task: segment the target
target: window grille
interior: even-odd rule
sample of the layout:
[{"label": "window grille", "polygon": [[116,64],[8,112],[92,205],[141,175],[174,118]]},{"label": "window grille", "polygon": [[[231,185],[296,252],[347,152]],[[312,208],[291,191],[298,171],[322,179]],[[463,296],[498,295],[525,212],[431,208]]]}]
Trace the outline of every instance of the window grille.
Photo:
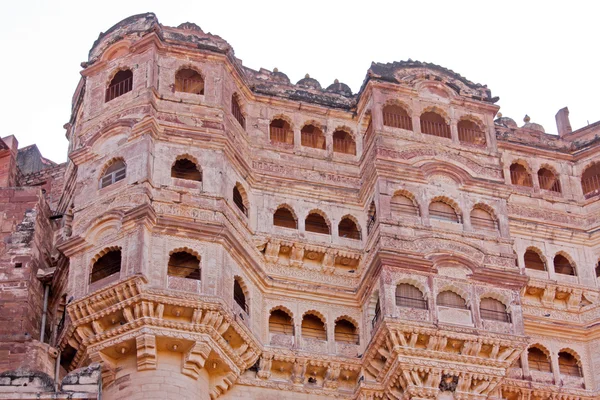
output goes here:
[{"label": "window grille", "polygon": [[427,112],[422,114],[420,118],[421,130],[422,133],[439,137],[447,138],[451,138],[450,127],[446,123],[443,117],[433,112]]},{"label": "window grille", "polygon": [[387,126],[409,130],[413,130],[412,122],[412,118],[408,114],[403,108],[397,105],[389,105],[384,107],[383,112],[383,122],[385,126]]},{"label": "window grille", "polygon": [[126,166],[124,162],[119,160],[110,165],[100,180],[100,188],[104,188],[117,182],[124,179],[126,176]]},{"label": "window grille", "polygon": [[552,372],[551,364],[549,359],[543,351],[535,347],[533,347],[528,350],[528,361],[529,369],[542,372]]},{"label": "window grille", "polygon": [[232,96],[232,113],[234,117],[238,122],[243,129],[245,129],[245,123],[246,125],[245,117],[242,112],[242,110],[239,104],[236,95]]},{"label": "window grille", "polygon": [[462,297],[455,293],[450,291],[445,291],[438,294],[437,299],[437,305],[451,308],[462,309],[468,309],[465,301]]},{"label": "window grille", "polygon": [[546,267],[539,254],[532,250],[527,250],[524,256],[525,268],[528,269],[542,271],[546,271]]},{"label": "window grille", "polygon": [[325,138],[321,130],[313,125],[307,125],[302,128],[301,133],[301,145],[304,146],[319,149],[325,149]]},{"label": "window grille", "polygon": [[470,216],[472,228],[476,231],[481,230],[494,231],[498,231],[498,226],[497,222],[490,213],[482,209],[478,208],[474,208],[471,212]]},{"label": "window grille", "polygon": [[453,208],[449,205],[441,201],[435,201],[430,204],[429,209],[429,216],[434,219],[447,221],[459,223],[460,221],[459,217]]},{"label": "window grille", "polygon": [[575,276],[575,271],[569,260],[565,257],[559,254],[555,256],[554,261],[554,265],[555,273],[560,274]]},{"label": "window grille", "polygon": [[428,308],[427,302],[423,296],[422,292],[416,287],[412,285],[403,283],[404,284],[399,284],[396,288],[396,305],[402,307],[427,310]]},{"label": "window grille", "polygon": [[105,102],[108,102],[126,93],[131,91],[133,86],[133,75],[131,70],[123,70],[125,71],[120,71],[114,76],[109,85],[106,91]]},{"label": "window grille", "polygon": [[269,318],[269,332],[273,334],[279,334],[293,336],[294,334],[294,329],[292,320],[290,316],[285,312],[281,310],[273,310]]},{"label": "window grille", "polygon": [[390,206],[393,214],[397,214],[403,216],[418,216],[419,212],[417,207],[411,199],[404,195],[399,194],[392,197]]},{"label": "window grille", "polygon": [[459,141],[464,144],[469,144],[477,146],[486,146],[486,140],[485,133],[481,130],[477,124],[471,121],[463,120],[457,124],[457,129],[458,133]]},{"label": "window grille", "polygon": [[344,319],[340,319],[335,324],[335,332],[334,330],[335,341],[344,343],[359,344],[359,336],[357,332],[356,328],[353,323]]},{"label": "window grille", "polygon": [[586,199],[596,196],[600,194],[600,162],[592,165],[585,170],[582,175],[581,182],[583,192]]},{"label": "window grille", "polygon": [[538,172],[538,177],[539,185],[542,190],[553,191],[551,192],[561,193],[561,189],[560,182],[557,176],[551,171],[545,168],[541,168]]},{"label": "window grille", "polygon": [[584,377],[580,366],[576,359],[572,354],[565,352],[558,352],[559,373],[561,374],[571,376]]},{"label": "window grille", "polygon": [[337,131],[333,133],[333,150],[334,152],[347,154],[356,155],[356,144],[351,135],[344,131]]},{"label": "window grille", "polygon": [[510,169],[511,183],[514,185],[526,187],[533,187],[533,182],[531,176],[524,166],[520,164],[516,163],[511,165]]},{"label": "window grille", "polygon": [[480,305],[480,314],[481,318],[485,320],[489,320],[505,322],[510,323],[511,321],[510,313],[506,312],[506,306],[501,302],[495,299],[487,298],[482,298]]},{"label": "window grille", "polygon": [[324,234],[330,235],[330,231],[329,227],[323,216],[319,214],[315,213],[311,213],[306,217],[305,224],[305,231],[310,232]]}]

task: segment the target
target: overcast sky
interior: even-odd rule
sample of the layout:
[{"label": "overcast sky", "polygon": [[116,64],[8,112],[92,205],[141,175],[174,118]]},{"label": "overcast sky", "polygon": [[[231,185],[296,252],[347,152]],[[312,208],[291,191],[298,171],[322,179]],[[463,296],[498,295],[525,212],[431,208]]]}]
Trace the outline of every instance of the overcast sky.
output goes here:
[{"label": "overcast sky", "polygon": [[411,59],[436,63],[455,71],[472,81],[488,85],[493,95],[500,97],[501,112],[521,123],[526,113],[550,133],[556,133],[554,115],[562,107],[569,106],[572,127],[576,129],[600,119],[599,32],[597,21],[600,3],[593,1],[472,1],[308,1],[234,1],[217,0],[175,1],[129,0],[92,2],[82,1],[2,1],[0,5],[0,42],[3,55],[0,70],[4,95],[0,97],[3,122],[0,136],[15,135],[22,147],[36,142],[44,156],[58,162],[66,160],[67,143],[63,126],[69,119],[72,96],[80,76],[81,64],[99,34],[130,15],[153,11],[163,25],[175,26],[186,21],[194,22],[207,32],[219,35],[232,45],[238,58],[251,69],[279,67],[294,82],[309,74],[326,87],[336,78],[358,91],[371,61],[384,62]]}]

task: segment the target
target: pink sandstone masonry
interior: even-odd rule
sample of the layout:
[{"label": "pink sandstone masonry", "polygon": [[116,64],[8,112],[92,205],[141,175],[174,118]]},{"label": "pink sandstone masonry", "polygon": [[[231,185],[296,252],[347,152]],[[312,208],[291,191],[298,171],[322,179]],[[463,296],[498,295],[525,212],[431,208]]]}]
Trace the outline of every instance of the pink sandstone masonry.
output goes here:
[{"label": "pink sandstone masonry", "polygon": [[371,64],[358,94],[337,80],[326,88],[309,75],[294,84],[283,72],[245,67],[225,40],[190,23],[167,28],[152,13],[130,16],[100,35],[92,47],[73,98],[72,115],[65,127],[69,145],[68,162],[58,165],[43,157],[35,145],[20,149],[14,136],[0,140],[0,399],[330,399],[422,399],[591,400],[600,396],[600,122],[573,130],[565,107],[556,114],[558,136],[526,117],[522,126],[502,114],[490,89],[441,66],[413,61]]}]

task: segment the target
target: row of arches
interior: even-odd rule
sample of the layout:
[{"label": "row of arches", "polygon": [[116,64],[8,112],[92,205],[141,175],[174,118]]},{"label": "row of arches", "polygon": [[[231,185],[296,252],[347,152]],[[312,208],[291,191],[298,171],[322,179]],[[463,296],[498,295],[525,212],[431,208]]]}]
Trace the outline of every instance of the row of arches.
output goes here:
[{"label": "row of arches", "polygon": [[[427,109],[419,117],[421,133],[446,138],[451,138],[451,129],[449,124],[441,111],[436,109]],[[486,138],[484,126],[481,121],[466,117],[460,119],[457,124],[458,139],[461,143],[484,147],[486,144]],[[413,131],[413,119],[405,105],[397,103],[391,103],[384,106],[383,111],[383,125]]]},{"label": "row of arches", "polygon": [[[328,341],[328,335],[325,318],[319,313],[315,311],[308,311],[302,317],[300,328],[300,337],[323,341]],[[296,335],[292,313],[283,307],[278,307],[271,310],[269,314],[269,335],[279,335],[294,336]],[[333,338],[335,342],[355,344],[359,344],[360,338],[356,322],[350,318],[342,316],[335,321]]]},{"label": "row of arches", "polygon": [[[269,128],[269,136],[272,143],[294,145],[294,134],[290,120],[283,116],[274,118],[270,123]],[[324,150],[326,147],[326,139],[322,128],[315,122],[305,123],[300,132],[301,146]],[[356,155],[356,143],[352,134],[347,129],[339,128],[333,132],[333,149],[334,153],[340,153]]]},{"label": "row of arches", "polygon": [[[531,247],[524,252],[524,263],[526,269],[548,272],[548,262],[539,249]],[[573,276],[577,276],[577,273],[575,263],[567,253],[561,251],[554,255],[553,262],[554,272],[558,274]]]},{"label": "row of arches", "polygon": [[[529,370],[551,373],[554,371],[553,370],[550,353],[546,348],[540,345],[533,345],[528,348],[527,355],[527,359]],[[583,377],[583,372],[580,359],[577,353],[570,349],[562,349],[557,353],[559,374],[563,375],[579,377]]]},{"label": "row of arches", "polygon": [[[309,212],[305,220],[305,231],[310,232],[329,235],[331,234],[331,224],[322,211],[318,210],[314,210]],[[273,225],[290,229],[298,229],[298,219],[293,209],[287,205],[280,205],[273,214]],[[338,227],[338,236],[340,237],[361,240],[361,230],[354,217],[347,215],[340,220]]]}]

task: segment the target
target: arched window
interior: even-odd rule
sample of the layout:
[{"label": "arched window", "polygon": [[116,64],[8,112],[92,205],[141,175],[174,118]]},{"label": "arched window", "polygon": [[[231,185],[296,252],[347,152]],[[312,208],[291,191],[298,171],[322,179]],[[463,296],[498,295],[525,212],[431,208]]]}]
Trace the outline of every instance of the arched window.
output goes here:
[{"label": "arched window", "polygon": [[510,323],[511,321],[510,313],[508,313],[505,305],[501,302],[495,299],[491,298],[482,298],[480,304],[480,315],[482,319],[487,320],[506,322]]},{"label": "arched window", "polygon": [[550,169],[544,168],[538,169],[538,177],[539,185],[541,189],[550,191],[558,193],[561,193],[561,189],[560,182],[557,176]]},{"label": "arched window", "polygon": [[131,70],[127,69],[128,70],[122,70],[116,73],[106,90],[105,101],[106,102],[110,101],[126,93],[131,91],[133,86],[133,75]]},{"label": "arched window", "polygon": [[235,185],[233,189],[233,201],[234,203],[237,207],[244,215],[248,216],[248,210],[246,205],[247,201],[245,201],[245,192],[243,192],[243,187],[241,191],[240,189],[241,185],[237,184]]},{"label": "arched window", "polygon": [[437,305],[447,307],[459,309],[468,309],[466,302],[461,296],[451,291],[444,291],[439,293],[437,297]]},{"label": "arched window", "polygon": [[292,319],[290,315],[284,311],[280,309],[272,310],[269,317],[269,332],[272,334],[286,335],[293,336],[294,334],[294,328]]},{"label": "arched window", "polygon": [[278,226],[293,229],[297,229],[297,223],[296,219],[291,211],[285,207],[279,207],[276,211],[273,216],[273,222],[274,226]]},{"label": "arched window", "polygon": [[412,119],[404,108],[398,105],[392,104],[386,105],[383,109],[383,122],[385,126],[395,127],[407,130],[413,130]]},{"label": "arched window", "polygon": [[390,205],[391,211],[393,215],[404,216],[418,216],[419,212],[418,208],[415,204],[410,198],[405,195],[401,194],[394,194],[391,200]]},{"label": "arched window", "polygon": [[339,237],[346,238],[361,240],[361,233],[355,222],[351,219],[347,217],[343,217],[338,226],[338,233]]},{"label": "arched window", "polygon": [[560,254],[557,254],[554,259],[554,265],[555,273],[560,274],[575,276],[575,270],[570,261],[564,256]]},{"label": "arched window", "polygon": [[270,124],[270,139],[272,143],[294,144],[294,135],[290,125],[288,122],[282,119],[273,119]]},{"label": "arched window", "polygon": [[343,318],[336,321],[334,331],[335,341],[337,342],[355,344],[359,344],[359,335],[356,326],[350,321]]},{"label": "arched window", "polygon": [[89,284],[93,283],[110,276],[119,273],[121,268],[121,250],[119,249],[109,251],[103,255],[96,261],[94,262],[90,276]]},{"label": "arched window", "polygon": [[234,117],[238,122],[243,129],[245,129],[245,117],[242,112],[242,109],[239,102],[237,94],[233,94],[232,97],[231,101],[232,107],[232,113]]},{"label": "arched window", "polygon": [[449,138],[451,137],[451,133],[450,128],[442,116],[434,112],[425,112],[420,116],[421,132],[424,134],[432,135],[440,137]]},{"label": "arched window", "polygon": [[106,170],[100,180],[100,188],[104,188],[117,182],[124,179],[126,176],[126,164],[121,160],[117,160],[111,164]]},{"label": "arched window", "polygon": [[472,227],[474,231],[482,230],[493,231],[498,231],[498,226],[497,222],[492,216],[489,212],[481,208],[476,207],[472,210],[470,215],[471,223]]},{"label": "arched window", "polygon": [[600,278],[600,261],[598,261],[595,269],[597,279],[599,276]]},{"label": "arched window", "polygon": [[377,297],[376,304],[375,303],[374,313],[372,321],[372,327],[374,328],[381,319],[381,306],[379,297]]},{"label": "arched window", "polygon": [[368,212],[368,219],[367,230],[368,234],[370,233],[377,219],[377,213],[376,206],[374,200],[370,204]]},{"label": "arched window", "polygon": [[330,229],[324,217],[316,212],[312,212],[306,217],[305,224],[305,229],[307,232],[311,232],[330,235]]},{"label": "arched window", "polygon": [[233,294],[235,302],[247,313],[248,313],[248,309],[246,301],[246,296],[242,287],[239,282],[237,278],[236,279],[235,277],[234,282]]},{"label": "arched window", "polygon": [[351,134],[342,130],[338,130],[333,133],[333,150],[334,152],[347,154],[356,155],[356,144]]},{"label": "arched window", "polygon": [[304,146],[319,149],[325,149],[325,137],[321,129],[311,124],[304,126],[301,131],[301,145]]},{"label": "arched window", "polygon": [[459,140],[461,143],[470,144],[478,146],[486,146],[486,139],[485,134],[480,128],[477,124],[472,121],[466,120],[462,120],[458,122],[457,127]]},{"label": "arched window", "polygon": [[524,166],[518,163],[513,163],[510,167],[510,171],[511,183],[514,185],[526,187],[533,187],[533,184],[531,176],[527,170]]},{"label": "arched window", "polygon": [[584,377],[580,366],[576,358],[571,354],[562,350],[558,355],[559,373],[563,375],[573,376],[580,377]]},{"label": "arched window", "polygon": [[427,302],[422,293],[418,288],[410,284],[404,283],[400,283],[396,288],[395,296],[396,300],[396,305],[402,307],[406,307],[410,308],[427,310],[428,308]]},{"label": "arched window", "polygon": [[204,94],[204,80],[202,76],[196,71],[192,69],[180,69],[175,76],[175,91],[195,94],[202,95]]},{"label": "arched window", "polygon": [[429,214],[430,218],[434,219],[447,221],[459,223],[460,221],[459,215],[456,212],[453,207],[446,203],[442,201],[433,201],[429,206]]},{"label": "arched window", "polygon": [[168,265],[168,276],[190,279],[197,280],[201,280],[200,260],[196,256],[185,251],[178,251],[170,254]]},{"label": "arched window", "polygon": [[590,166],[584,171],[582,175],[581,182],[583,192],[586,199],[600,194],[600,163],[595,163]]},{"label": "arched window", "polygon": [[324,322],[320,318],[315,315],[311,314],[305,314],[302,320],[301,329],[303,338],[310,338],[318,340],[327,340],[326,330]]},{"label": "arched window", "polygon": [[194,162],[186,158],[181,158],[176,160],[171,169],[171,177],[181,179],[197,181],[202,182],[202,173]]},{"label": "arched window", "polygon": [[525,268],[528,269],[542,271],[546,271],[546,266],[539,254],[535,251],[531,250],[527,250],[524,256]]},{"label": "arched window", "polygon": [[530,347],[528,350],[528,361],[529,369],[531,370],[543,372],[552,372],[551,364],[549,359],[547,355],[540,349],[536,347]]}]

